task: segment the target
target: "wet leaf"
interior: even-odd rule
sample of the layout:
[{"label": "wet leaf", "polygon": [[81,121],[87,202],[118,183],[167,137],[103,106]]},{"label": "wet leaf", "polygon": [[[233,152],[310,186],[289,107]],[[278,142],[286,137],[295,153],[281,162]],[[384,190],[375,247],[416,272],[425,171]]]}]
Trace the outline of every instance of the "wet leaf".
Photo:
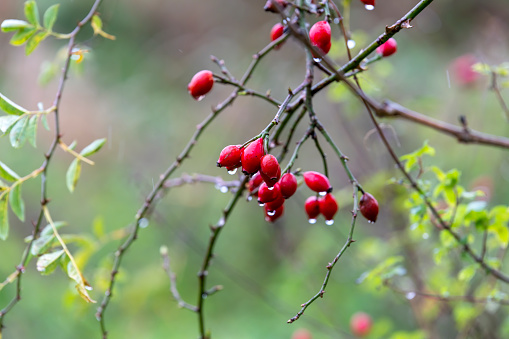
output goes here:
[{"label": "wet leaf", "polygon": [[25,218],[25,207],[24,202],[21,195],[21,183],[17,184],[15,184],[13,188],[12,188],[9,196],[9,200],[11,208],[15,215],[23,222],[24,222]]}]

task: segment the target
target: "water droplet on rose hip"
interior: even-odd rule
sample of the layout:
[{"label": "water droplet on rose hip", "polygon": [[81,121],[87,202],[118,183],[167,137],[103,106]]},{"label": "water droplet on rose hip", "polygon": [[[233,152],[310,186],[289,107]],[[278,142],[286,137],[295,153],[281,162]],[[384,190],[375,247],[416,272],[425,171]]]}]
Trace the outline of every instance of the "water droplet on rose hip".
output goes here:
[{"label": "water droplet on rose hip", "polygon": [[373,224],[374,222],[370,220],[368,220],[369,225],[370,224]]},{"label": "water droplet on rose hip", "polygon": [[350,49],[354,48],[356,45],[356,44],[355,40],[351,39],[350,38],[347,42],[347,47]]},{"label": "water droplet on rose hip", "polygon": [[200,101],[204,99],[205,97],[205,95],[201,95],[203,96],[199,96],[199,97],[195,99],[198,101]]},{"label": "water droplet on rose hip", "polygon": [[236,168],[232,170],[230,170],[229,169],[228,174],[233,175],[237,172],[237,168]]},{"label": "water droplet on rose hip", "polygon": [[417,293],[412,292],[408,292],[405,297],[407,298],[405,299],[411,300],[415,298],[416,294]]},{"label": "water droplet on rose hip", "polygon": [[314,61],[318,63],[319,62],[323,59],[319,58],[313,58]]},{"label": "water droplet on rose hip", "polygon": [[375,6],[371,5],[365,5],[365,9],[369,11],[370,11],[374,10]]},{"label": "water droplet on rose hip", "polygon": [[268,187],[268,191],[269,189],[270,191],[274,189],[274,186],[270,187]]},{"label": "water droplet on rose hip", "polygon": [[325,224],[329,226],[334,224],[334,220],[327,220],[326,219]]},{"label": "water droplet on rose hip", "polygon": [[261,202],[258,203],[260,207],[262,207],[266,204],[264,203],[259,203]]},{"label": "water droplet on rose hip", "polygon": [[312,218],[307,221],[311,224],[315,224],[317,221],[318,220]]},{"label": "water droplet on rose hip", "polygon": [[268,211],[267,214],[269,216],[274,216],[276,212],[277,211]]},{"label": "water droplet on rose hip", "polygon": [[328,193],[325,191],[323,192],[319,192],[320,197],[321,196],[324,196]]},{"label": "water droplet on rose hip", "polygon": [[340,23],[340,19],[339,18],[335,18],[333,21],[334,24],[339,24]]}]

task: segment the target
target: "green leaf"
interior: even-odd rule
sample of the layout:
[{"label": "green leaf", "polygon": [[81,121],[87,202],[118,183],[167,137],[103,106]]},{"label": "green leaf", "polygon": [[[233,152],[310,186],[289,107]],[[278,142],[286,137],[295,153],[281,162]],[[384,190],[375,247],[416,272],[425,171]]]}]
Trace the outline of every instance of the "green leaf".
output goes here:
[{"label": "green leaf", "polygon": [[6,165],[0,161],[0,177],[1,177],[9,181],[16,181],[21,178],[19,176],[19,175],[12,170]]},{"label": "green leaf", "polygon": [[96,301],[92,299],[91,298],[88,293],[87,289],[91,289],[91,287],[87,281],[85,279],[77,267],[71,262],[69,262],[67,266],[67,273],[69,277],[77,283],[75,287],[82,298],[86,301],[90,303],[95,303]]},{"label": "green leaf", "polygon": [[19,117],[17,116],[8,115],[6,116],[1,116],[0,119],[0,130],[2,133],[6,133],[19,119]]},{"label": "green leaf", "polygon": [[0,27],[2,32],[16,31],[21,29],[33,27],[31,24],[23,20],[9,19],[3,21]]},{"label": "green leaf", "polygon": [[10,139],[11,145],[15,148],[19,148],[23,146],[26,140],[26,133],[28,125],[28,116],[25,116],[16,123],[12,128],[10,134]]},{"label": "green leaf", "polygon": [[46,31],[42,31],[34,35],[28,39],[26,46],[25,53],[26,55],[30,55],[37,47],[49,34],[50,33]]},{"label": "green leaf", "polygon": [[31,253],[33,256],[37,256],[43,253],[48,250],[51,245],[52,241],[54,240],[54,236],[52,235],[47,235],[43,236],[41,235],[40,237],[33,242],[31,249]]},{"label": "green leaf", "polygon": [[8,236],[9,231],[8,212],[8,194],[5,194],[0,201],[0,239],[2,240],[6,240]]},{"label": "green leaf", "polygon": [[[103,25],[102,20],[98,15],[93,15],[92,19],[91,24],[94,30],[94,32],[102,30]],[[96,32],[95,34],[97,34]]]},{"label": "green leaf", "polygon": [[458,279],[461,281],[469,282],[474,276],[476,272],[477,266],[478,265],[471,265],[464,267],[458,274]]},{"label": "green leaf", "polygon": [[77,141],[75,140],[71,141],[73,142],[67,147],[71,150],[74,150],[75,149],[77,145]]},{"label": "green leaf", "polygon": [[[45,227],[41,232],[41,236],[49,235],[53,235],[54,233],[53,227],[49,224],[45,226]],[[56,221],[58,222],[53,222],[53,224],[54,228],[58,230],[59,228],[69,225],[65,222],[61,221]]]},{"label": "green leaf", "polygon": [[80,176],[81,168],[81,160],[77,159],[74,159],[68,169],[66,176],[66,180],[67,186],[70,192],[73,192]]},{"label": "green leaf", "polygon": [[36,148],[36,144],[37,124],[38,118],[35,114],[34,116],[30,117],[28,124],[27,130],[26,132],[28,140],[33,147]]},{"label": "green leaf", "polygon": [[36,266],[38,271],[43,273],[45,274],[49,274],[54,271],[54,270],[58,265],[58,259],[64,254],[64,250],[59,250],[54,252],[42,255],[37,261],[37,262]]},{"label": "green leaf", "polygon": [[34,1],[29,1],[25,2],[25,8],[24,6],[25,15],[28,21],[32,24],[36,26],[40,26],[39,21],[39,13],[37,5],[38,4]]},{"label": "green leaf", "polygon": [[33,28],[24,28],[19,30],[11,37],[10,44],[14,46],[20,46],[22,45],[37,32],[37,29]]},{"label": "green leaf", "polygon": [[0,109],[1,109],[8,114],[15,115],[21,115],[27,112],[27,110],[19,106],[0,93]]},{"label": "green leaf", "polygon": [[44,115],[41,115],[41,121],[45,129],[49,131],[50,129],[50,127],[49,127],[46,114],[42,114]]},{"label": "green leaf", "polygon": [[9,200],[11,208],[15,215],[23,222],[24,222],[25,218],[25,207],[21,194],[21,183],[19,184],[14,184],[9,196]]},{"label": "green leaf", "polygon": [[93,142],[89,145],[84,148],[80,153],[83,157],[86,157],[91,155],[99,151],[105,143],[106,142],[106,138],[101,138],[103,139],[98,139]]},{"label": "green leaf", "polygon": [[59,4],[55,4],[47,9],[44,14],[43,19],[43,21],[44,27],[51,31],[55,22],[57,18],[59,8]]}]

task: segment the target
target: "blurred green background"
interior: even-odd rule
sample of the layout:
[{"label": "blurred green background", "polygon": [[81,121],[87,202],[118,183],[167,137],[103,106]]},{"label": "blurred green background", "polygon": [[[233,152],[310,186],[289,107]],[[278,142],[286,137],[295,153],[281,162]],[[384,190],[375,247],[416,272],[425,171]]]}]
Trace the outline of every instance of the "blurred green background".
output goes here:
[{"label": "blurred green background", "polygon": [[[97,138],[108,137],[107,145],[94,157],[95,167],[85,166],[76,191],[70,195],[65,185],[65,172],[73,157],[59,151],[50,166],[49,183],[50,210],[54,219],[70,223],[61,233],[83,235],[83,245],[71,244],[72,253],[80,253],[86,246],[97,245],[83,272],[94,288],[90,296],[101,301],[114,252],[120,240],[93,242],[102,225],[106,233],[128,226],[157,178],[176,157],[212,106],[223,100],[233,89],[218,84],[202,102],[195,102],[185,89],[192,75],[204,68],[220,73],[208,55],[224,59],[229,70],[239,79],[254,54],[268,43],[270,29],[279,17],[263,11],[264,1],[221,1],[105,0],[100,8],[105,31],[118,37],[113,41],[93,37],[89,27],[78,36],[82,47],[89,50],[83,63],[68,77],[61,108],[62,139],[68,144],[77,139],[79,150]],[[397,251],[398,230],[408,225],[397,191],[386,185],[388,179],[399,176],[376,134],[365,110],[337,84],[314,98],[317,113],[350,161],[351,169],[365,188],[376,196],[382,206],[378,223],[371,225],[359,217],[354,243],[336,267],[324,298],[313,304],[296,324],[285,324],[321,286],[327,265],[343,245],[350,225],[351,188],[339,162],[327,146],[332,183],[341,207],[334,226],[308,225],[302,206],[309,193],[304,187],[286,205],[286,215],[275,224],[267,224],[257,203],[240,200],[217,244],[217,254],[209,273],[209,285],[222,284],[225,289],[206,301],[206,320],[214,338],[289,338],[297,328],[307,328],[315,338],[351,338],[348,323],[351,315],[360,310],[371,314],[376,326],[370,338],[387,338],[399,331],[414,332],[419,329],[406,298],[385,290],[376,291],[355,281],[361,274]],[[509,7],[506,0],[465,1],[437,0],[412,23],[414,27],[397,35],[398,53],[376,64],[361,79],[367,92],[375,98],[392,100],[427,115],[454,123],[464,114],[471,128],[499,135],[509,135],[509,126],[487,80],[481,77],[473,86],[461,86],[450,72],[453,59],[471,53],[480,61],[493,65],[509,60]],[[178,308],[169,291],[169,281],[161,267],[160,246],[168,246],[180,293],[187,302],[196,303],[197,273],[209,235],[209,225],[215,223],[230,197],[206,183],[172,189],[158,205],[147,228],[141,230],[138,239],[125,257],[106,319],[111,338],[197,338],[197,315]],[[6,316],[4,338],[100,338],[99,324],[95,319],[96,305],[85,304],[76,294],[71,282],[59,271],[50,276],[40,276],[33,261],[24,273],[22,301]],[[461,183],[469,189],[481,183],[487,188],[489,204],[507,203],[509,163],[506,151],[477,145],[463,146],[450,138],[407,122],[386,120],[386,131],[399,156],[414,150],[426,140],[438,151],[432,162],[445,170],[458,167],[462,172]],[[258,134],[276,114],[273,107],[262,101],[242,96],[209,127],[177,175],[198,173],[232,178],[214,165],[224,145],[241,143]],[[38,102],[51,106],[58,81],[40,85],[41,70],[55,60],[65,42],[50,38],[27,58],[23,48],[9,45],[10,34],[0,34],[0,92],[24,107],[35,110]],[[297,42],[289,39],[280,50],[265,57],[248,86],[283,100],[288,88],[295,88],[304,78],[304,54]],[[379,0],[375,11],[367,12],[359,1],[352,1],[351,23],[356,53],[414,6],[417,1]],[[0,281],[15,269],[39,209],[40,179],[24,184],[27,222],[21,223],[11,215],[11,237],[0,244]],[[26,144],[21,150],[12,150],[7,138],[0,139],[0,160],[24,176],[41,165],[53,134],[39,128],[37,150]],[[88,11],[94,1],[64,1],[54,31],[69,32]],[[306,170],[321,170],[322,163],[311,142],[305,145],[296,165]],[[23,1],[1,0],[0,20],[23,17]],[[335,43],[330,54],[339,65],[347,60],[338,27],[333,28]],[[0,307],[5,306],[15,293],[12,284],[0,291]],[[37,1],[42,13],[54,1]],[[431,253],[416,252],[427,261]],[[508,90],[501,92],[509,100]],[[296,135],[307,127],[305,122]]]}]

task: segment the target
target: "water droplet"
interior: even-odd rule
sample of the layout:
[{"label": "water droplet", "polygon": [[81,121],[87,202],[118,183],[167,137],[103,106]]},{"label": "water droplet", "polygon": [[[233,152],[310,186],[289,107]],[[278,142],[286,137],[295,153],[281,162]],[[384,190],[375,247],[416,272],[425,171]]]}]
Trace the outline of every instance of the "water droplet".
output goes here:
[{"label": "water droplet", "polygon": [[276,212],[277,211],[268,211],[267,214],[269,216],[274,216]]},{"label": "water droplet", "polygon": [[356,45],[356,44],[355,40],[351,39],[350,38],[347,42],[347,47],[350,49],[354,48]]},{"label": "water droplet", "polygon": [[320,197],[321,196],[324,196],[328,193],[325,191],[323,192],[319,192]]},{"label": "water droplet", "polygon": [[88,290],[93,290],[92,286],[89,285],[85,285],[85,289]]},{"label": "water droplet", "polygon": [[335,18],[333,21],[334,24],[339,24],[340,23],[340,19],[339,18]]},{"label": "water droplet", "polygon": [[274,188],[274,186],[270,187],[268,187],[268,190],[273,190]]},{"label": "water droplet", "polygon": [[258,202],[259,206],[262,207],[266,204],[264,203]]},{"label": "water droplet", "polygon": [[405,297],[407,298],[405,299],[411,300],[415,298],[416,294],[417,293],[412,292],[408,292]]},{"label": "water droplet", "polygon": [[252,200],[252,196],[248,196],[247,199],[247,201],[251,201]]},{"label": "water droplet", "polygon": [[373,224],[374,222],[370,220],[368,220],[369,225],[370,224]]},{"label": "water droplet", "polygon": [[311,224],[315,224],[317,221],[316,219],[311,218],[307,221]]},{"label": "water droplet", "polygon": [[221,193],[227,193],[228,191],[228,187],[224,186],[221,186],[219,190],[220,190]]},{"label": "water droplet", "polygon": [[282,22],[283,24],[284,25],[285,25],[289,22],[285,19],[284,18]]},{"label": "water droplet", "polygon": [[236,168],[232,170],[228,170],[228,174],[233,175],[237,172],[237,168]]},{"label": "water droplet", "polygon": [[334,224],[334,220],[327,220],[326,219],[325,224],[329,226]]},{"label": "water droplet", "polygon": [[203,293],[202,295],[202,299],[206,299],[208,296],[208,294],[207,293]]},{"label": "water droplet", "polygon": [[313,58],[314,61],[318,63],[319,62],[323,59],[319,58]]},{"label": "water droplet", "polygon": [[199,96],[199,97],[195,99],[198,101],[200,101],[204,99],[205,97],[205,95],[201,95],[203,96]]},{"label": "water droplet", "polygon": [[149,224],[149,223],[148,219],[144,218],[143,218],[141,219],[140,219],[138,223],[140,228],[147,228]]},{"label": "water droplet", "polygon": [[429,238],[429,234],[428,233],[424,233],[422,236],[423,239],[428,239]]},{"label": "water droplet", "polygon": [[369,11],[370,11],[374,10],[375,6],[371,5],[365,5],[365,9]]}]

